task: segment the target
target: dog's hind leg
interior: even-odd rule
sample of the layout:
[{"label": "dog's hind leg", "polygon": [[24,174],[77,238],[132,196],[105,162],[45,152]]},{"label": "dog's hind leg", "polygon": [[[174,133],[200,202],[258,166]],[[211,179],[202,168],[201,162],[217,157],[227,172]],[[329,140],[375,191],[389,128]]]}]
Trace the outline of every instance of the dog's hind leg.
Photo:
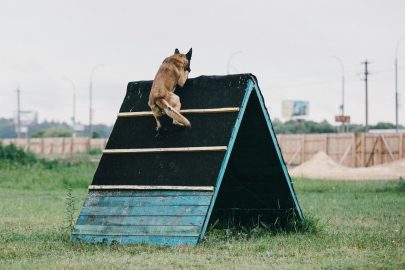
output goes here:
[{"label": "dog's hind leg", "polygon": [[158,133],[161,127],[161,124],[159,120],[159,117],[154,115],[154,116],[156,123],[156,130]]},{"label": "dog's hind leg", "polygon": [[[181,104],[179,96],[173,93],[172,93],[168,102],[177,112],[180,112],[181,106]],[[176,125],[180,126],[184,126],[183,124],[173,119],[173,124]]]},{"label": "dog's hind leg", "polygon": [[156,123],[156,130],[158,133],[161,127],[161,124],[159,118],[161,116],[162,116],[161,110],[158,106],[154,105],[155,106],[151,106],[152,113],[155,119]]}]

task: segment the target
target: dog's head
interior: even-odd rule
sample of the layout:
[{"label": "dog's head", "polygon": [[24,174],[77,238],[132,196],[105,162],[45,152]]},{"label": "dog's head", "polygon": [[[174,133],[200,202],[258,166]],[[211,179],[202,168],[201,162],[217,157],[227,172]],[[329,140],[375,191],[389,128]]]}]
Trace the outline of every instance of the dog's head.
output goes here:
[{"label": "dog's head", "polygon": [[191,59],[192,55],[192,49],[191,47],[187,54],[181,54],[177,48],[176,47],[174,54],[174,56],[181,58],[183,63],[184,63],[184,70],[188,72],[190,72],[191,71],[190,66]]}]

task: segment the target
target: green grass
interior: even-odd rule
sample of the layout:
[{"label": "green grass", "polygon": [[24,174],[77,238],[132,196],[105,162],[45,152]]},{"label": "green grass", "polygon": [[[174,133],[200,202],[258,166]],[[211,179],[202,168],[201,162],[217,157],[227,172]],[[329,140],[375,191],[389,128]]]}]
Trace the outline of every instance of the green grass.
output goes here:
[{"label": "green grass", "polygon": [[4,163],[0,162],[0,187],[5,189],[30,190],[63,190],[69,188],[77,188],[86,189],[96,169],[97,165],[93,163],[68,163],[64,164],[57,162],[48,161],[46,162],[37,162],[24,165],[16,163]]},{"label": "green grass", "polygon": [[86,189],[97,166],[89,163],[65,165],[57,163],[52,165],[39,163],[34,163],[25,165],[0,162],[0,269],[134,269],[323,269],[405,269],[405,200],[404,181],[318,181],[298,178],[294,183],[298,198],[304,213],[308,217],[309,229],[296,232],[270,231],[260,228],[246,231],[216,230],[209,231],[205,242],[195,247],[162,247],[142,245],[116,245],[72,243],[68,241],[67,201],[68,187],[71,187],[76,217],[86,196]]}]

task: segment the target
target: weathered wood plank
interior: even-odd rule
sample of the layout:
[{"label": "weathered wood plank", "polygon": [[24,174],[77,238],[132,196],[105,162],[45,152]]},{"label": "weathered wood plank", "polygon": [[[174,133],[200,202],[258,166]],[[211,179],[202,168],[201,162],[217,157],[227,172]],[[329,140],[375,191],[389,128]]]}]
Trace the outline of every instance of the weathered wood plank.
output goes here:
[{"label": "weathered wood plank", "polygon": [[90,185],[88,189],[91,190],[111,190],[115,189],[120,190],[188,190],[207,191],[212,191],[214,190],[213,186],[166,186],[158,185]]},{"label": "weathered wood plank", "polygon": [[[239,107],[224,107],[226,108],[222,108],[202,109],[188,109],[181,110],[179,111],[183,114],[201,114],[216,113],[237,112],[239,111]],[[118,113],[117,117],[135,117],[152,116],[152,112],[150,111],[144,111],[140,112],[122,112]]]},{"label": "weathered wood plank", "polygon": [[345,160],[351,149],[352,145],[349,145],[345,151],[342,157],[339,162],[340,165],[342,165]]},{"label": "weathered wood plank", "polygon": [[109,215],[114,216],[118,215],[122,216],[135,215],[155,216],[168,215],[182,215],[180,216],[189,215],[205,215],[209,206],[170,206],[164,207],[160,206],[140,207],[100,207],[84,206],[81,211],[81,215]]},{"label": "weathered wood plank", "polygon": [[213,192],[203,191],[197,191],[189,190],[185,191],[169,190],[89,190],[89,196],[96,196],[121,197],[125,197],[129,196],[134,197],[163,197],[168,196],[166,197],[177,196],[211,196]]},{"label": "weathered wood plank", "polygon": [[92,196],[88,196],[83,206],[118,206],[122,207],[131,206],[141,207],[158,206],[167,206],[196,205],[209,205],[212,196],[176,196],[164,197],[166,196],[158,197],[130,197],[132,196],[124,197],[110,197]]},{"label": "weathered wood plank", "polygon": [[156,236],[138,236],[124,235],[120,236],[86,235],[72,235],[71,238],[74,241],[82,241],[92,243],[96,243],[103,242],[110,243],[117,242],[121,244],[141,244],[164,245],[170,246],[181,245],[195,245],[198,241],[198,237],[190,236]]},{"label": "weathered wood plank", "polygon": [[[382,134],[381,137],[381,138],[389,154],[392,161],[395,161],[395,159],[391,149],[390,148],[390,147],[385,138]],[[381,163],[383,163],[382,161]]]},{"label": "weathered wood plank", "polygon": [[189,225],[187,226],[201,225],[204,221],[205,217],[204,215],[200,216],[108,216],[80,215],[77,220],[77,225],[124,225],[128,226],[137,225],[175,225]]},{"label": "weathered wood plank", "polygon": [[140,225],[136,226],[116,226],[94,225],[75,225],[72,234],[76,234],[80,235],[84,234],[97,235],[131,235],[146,236],[150,235],[169,236],[198,236],[202,226],[168,226],[156,225],[152,226],[150,225],[144,226]]}]

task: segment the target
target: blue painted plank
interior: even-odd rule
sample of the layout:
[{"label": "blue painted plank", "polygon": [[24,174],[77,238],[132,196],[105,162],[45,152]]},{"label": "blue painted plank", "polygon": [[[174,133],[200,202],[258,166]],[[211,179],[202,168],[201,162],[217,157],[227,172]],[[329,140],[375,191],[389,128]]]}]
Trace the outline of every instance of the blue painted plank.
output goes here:
[{"label": "blue painted plank", "polygon": [[169,215],[178,215],[182,216],[189,215],[206,215],[208,208],[208,206],[161,206],[139,207],[112,207],[84,206],[81,211],[80,215],[109,215],[113,216],[144,215],[156,216]]},{"label": "blue painted plank", "polygon": [[155,206],[159,206],[166,205],[164,206],[199,205],[209,205],[211,200],[211,196],[169,196],[163,197],[159,196],[153,197],[129,197],[131,196],[123,197],[113,197],[109,196],[104,197],[98,196],[88,196],[83,206],[119,206],[123,207],[128,206],[144,207]]},{"label": "blue painted plank", "polygon": [[143,235],[149,235],[172,236],[198,236],[201,230],[201,226],[158,226],[160,225],[152,226],[114,226],[92,225],[75,225],[72,234],[85,235]]},{"label": "blue painted plank", "polygon": [[181,245],[197,245],[198,237],[183,236],[181,237],[157,236],[132,236],[128,235],[124,236],[113,236],[91,235],[72,235],[71,238],[74,242],[79,240],[90,243],[95,243],[106,242],[108,243],[117,242],[121,244],[140,244],[163,245],[172,246]]},{"label": "blue painted plank", "polygon": [[128,225],[126,226],[133,225],[200,225],[203,223],[205,216],[142,216],[102,216],[84,215],[80,215],[77,220],[77,225]]},{"label": "blue painted plank", "polygon": [[179,191],[173,190],[89,190],[88,196],[104,196],[125,197],[129,196],[133,197],[144,196],[151,197],[155,196],[159,197],[168,196],[211,196],[213,193],[213,191],[195,191],[183,190]]}]

